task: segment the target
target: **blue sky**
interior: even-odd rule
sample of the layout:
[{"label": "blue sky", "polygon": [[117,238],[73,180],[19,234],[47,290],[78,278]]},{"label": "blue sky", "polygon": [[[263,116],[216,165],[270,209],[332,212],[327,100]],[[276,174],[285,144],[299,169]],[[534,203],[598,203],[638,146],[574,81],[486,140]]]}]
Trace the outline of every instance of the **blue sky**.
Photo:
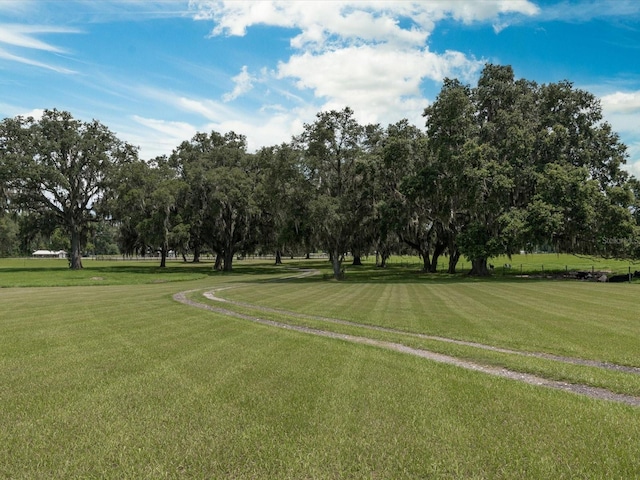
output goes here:
[{"label": "blue sky", "polygon": [[350,106],[362,123],[394,123],[405,117],[422,128],[422,110],[437,96],[443,77],[455,77],[474,85],[485,62],[512,65],[517,76],[544,83],[568,80],[600,97],[605,117],[628,147],[628,170],[640,177],[640,0],[552,0],[294,1],[262,1],[42,0],[0,0],[0,118],[37,114],[47,107],[67,110],[81,120],[99,119],[122,139],[140,147],[140,157],[147,159],[170,152],[197,132],[233,130],[246,136],[251,150],[288,141],[319,111]]}]

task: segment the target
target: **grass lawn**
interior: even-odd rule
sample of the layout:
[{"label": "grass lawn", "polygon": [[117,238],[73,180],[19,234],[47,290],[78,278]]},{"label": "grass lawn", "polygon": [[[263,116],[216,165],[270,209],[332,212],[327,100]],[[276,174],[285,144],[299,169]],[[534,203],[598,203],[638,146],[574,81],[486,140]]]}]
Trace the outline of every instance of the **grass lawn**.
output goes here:
[{"label": "grass lawn", "polygon": [[[258,313],[266,317],[399,341],[476,360],[607,387],[640,396],[640,376],[576,366],[559,366],[550,361],[492,352],[409,336],[418,333],[468,340],[510,349],[552,353],[640,367],[640,322],[637,314],[640,283],[622,285],[506,278],[474,281],[463,276],[421,275],[397,262],[384,272],[369,266],[348,269],[346,282],[336,282],[319,276],[275,282],[270,280],[290,273],[265,263],[239,262],[231,275],[212,272],[211,265],[173,264],[163,271],[150,263],[86,262],[83,272],[71,272],[55,261],[1,260],[0,269],[0,319],[0,478],[279,478],[640,478],[640,408],[501,379],[387,350],[260,325],[180,304],[171,299],[175,292],[190,290],[203,302],[200,292],[219,286],[232,287],[219,295],[252,304],[394,328],[402,333],[371,332],[360,326],[338,326],[282,313]],[[329,267],[323,263],[295,262],[295,266]],[[257,313],[256,308],[236,306],[237,310]]]}]

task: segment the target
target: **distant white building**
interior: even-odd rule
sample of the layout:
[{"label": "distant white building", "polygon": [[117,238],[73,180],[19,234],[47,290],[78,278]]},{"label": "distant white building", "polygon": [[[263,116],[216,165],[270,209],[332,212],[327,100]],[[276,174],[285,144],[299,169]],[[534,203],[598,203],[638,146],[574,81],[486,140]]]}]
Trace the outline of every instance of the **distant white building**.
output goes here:
[{"label": "distant white building", "polygon": [[32,253],[33,257],[42,258],[58,258],[63,259],[67,257],[66,251],[62,250],[57,251],[43,250],[37,250]]}]

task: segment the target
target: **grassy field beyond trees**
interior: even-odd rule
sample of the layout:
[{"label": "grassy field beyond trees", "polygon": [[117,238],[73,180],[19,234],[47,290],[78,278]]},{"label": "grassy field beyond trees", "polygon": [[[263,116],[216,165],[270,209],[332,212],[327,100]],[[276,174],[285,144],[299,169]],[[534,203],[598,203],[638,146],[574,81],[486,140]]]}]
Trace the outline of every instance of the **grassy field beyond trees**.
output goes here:
[{"label": "grassy field beyond trees", "polygon": [[[238,261],[233,272],[214,271],[211,263],[194,264],[170,262],[161,270],[155,262],[85,261],[83,271],[68,270],[65,260],[0,259],[0,374],[0,478],[263,478],[267,479],[334,478],[640,478],[640,408],[492,376],[386,349],[271,327],[178,303],[171,297],[181,291],[200,303],[221,306],[201,294],[217,287],[227,309],[256,317],[408,345],[491,366],[640,397],[640,375],[528,356],[522,353],[544,353],[640,368],[640,323],[636,320],[640,282],[617,284],[517,277],[516,266],[526,272],[572,269],[624,272],[640,268],[629,263],[562,256],[531,255],[496,261],[496,270],[508,262],[513,266],[485,280],[461,275],[419,273],[421,262],[415,258],[391,258],[386,269],[347,266],[346,281],[334,282],[329,261],[290,261],[279,268],[263,261]],[[289,267],[319,269],[321,274],[295,279]],[[435,336],[502,348],[503,352],[442,341]],[[332,323],[318,316],[353,322],[348,324]]]}]

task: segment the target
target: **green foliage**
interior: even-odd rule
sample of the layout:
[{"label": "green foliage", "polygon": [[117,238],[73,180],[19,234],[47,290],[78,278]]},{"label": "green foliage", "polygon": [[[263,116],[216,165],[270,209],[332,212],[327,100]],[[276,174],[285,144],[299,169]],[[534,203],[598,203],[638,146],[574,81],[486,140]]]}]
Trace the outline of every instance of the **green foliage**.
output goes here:
[{"label": "green foliage", "polygon": [[[252,251],[259,242],[257,237],[260,211],[257,194],[260,167],[252,156],[246,153],[246,140],[244,136],[230,132],[224,135],[212,131],[210,135],[197,133],[190,142],[183,142],[168,160],[178,173],[184,185],[180,199],[185,222],[190,225],[189,232],[189,241],[198,253],[206,244],[224,260],[223,270],[231,271],[234,254]],[[186,239],[184,232],[181,238]]]},{"label": "green foliage", "polygon": [[73,269],[82,268],[81,251],[91,224],[100,220],[98,213],[100,204],[108,195],[116,165],[136,156],[135,150],[117,139],[115,135],[97,121],[86,123],[76,120],[67,112],[55,110],[45,110],[41,119],[17,117],[13,119],[5,119],[0,125],[0,158],[5,165],[9,189],[14,193],[13,198],[16,207],[29,212],[33,215],[46,217],[48,221],[65,230],[70,238],[70,264]]},{"label": "green foliage", "polygon": [[18,235],[19,233],[19,228],[16,221],[8,215],[4,215],[0,214],[0,257],[12,256],[18,253],[19,245]]},{"label": "green foliage", "polygon": [[[89,241],[96,252],[116,252],[116,241],[99,238],[97,224],[108,219],[119,232],[118,250],[126,254],[160,252],[163,265],[170,250],[183,254],[191,251],[196,264],[204,251],[217,255],[216,268],[231,270],[234,256],[272,250],[280,262],[283,253],[325,251],[331,257],[334,276],[341,277],[344,253],[351,252],[355,263],[374,250],[381,266],[391,254],[410,250],[420,255],[424,272],[436,272],[440,256],[448,256],[448,272],[454,274],[461,255],[472,259],[474,275],[489,275],[488,258],[543,247],[559,252],[640,259],[640,183],[621,169],[626,159],[626,148],[604,120],[598,98],[566,81],[541,85],[525,79],[516,79],[512,67],[487,64],[474,87],[446,78],[436,100],[424,110],[425,132],[405,120],[387,126],[359,124],[351,108],[321,112],[288,144],[265,147],[249,155],[245,137],[235,133],[200,133],[180,144],[170,156],[139,163],[134,148],[121,142],[99,122],[84,123],[73,119],[68,112],[46,111],[41,119],[5,119],[0,125],[0,212],[11,211],[19,227],[20,252],[50,241],[57,228],[69,235],[72,267],[79,267],[82,248]],[[2,229],[7,235],[6,251],[16,252],[11,221],[5,220]]]},{"label": "green foliage", "polygon": [[367,198],[363,183],[364,179],[364,167],[360,158],[364,137],[364,128],[355,120],[353,111],[347,107],[341,111],[322,112],[317,115],[317,120],[312,124],[305,124],[305,131],[294,141],[301,152],[301,168],[312,187],[312,193],[309,202],[309,214],[318,245],[330,254],[333,264],[333,273],[336,278],[340,278],[343,255],[355,245],[358,245],[364,219],[371,213],[372,204]]},{"label": "green foliage", "polygon": [[312,242],[312,232],[308,201],[311,190],[311,185],[304,176],[299,164],[300,152],[287,143],[279,146],[262,148],[256,155],[255,160],[261,167],[260,178],[257,189],[257,202],[261,210],[260,233],[260,246],[268,251],[275,251],[277,256],[286,250],[290,252],[297,251],[309,252]]}]

